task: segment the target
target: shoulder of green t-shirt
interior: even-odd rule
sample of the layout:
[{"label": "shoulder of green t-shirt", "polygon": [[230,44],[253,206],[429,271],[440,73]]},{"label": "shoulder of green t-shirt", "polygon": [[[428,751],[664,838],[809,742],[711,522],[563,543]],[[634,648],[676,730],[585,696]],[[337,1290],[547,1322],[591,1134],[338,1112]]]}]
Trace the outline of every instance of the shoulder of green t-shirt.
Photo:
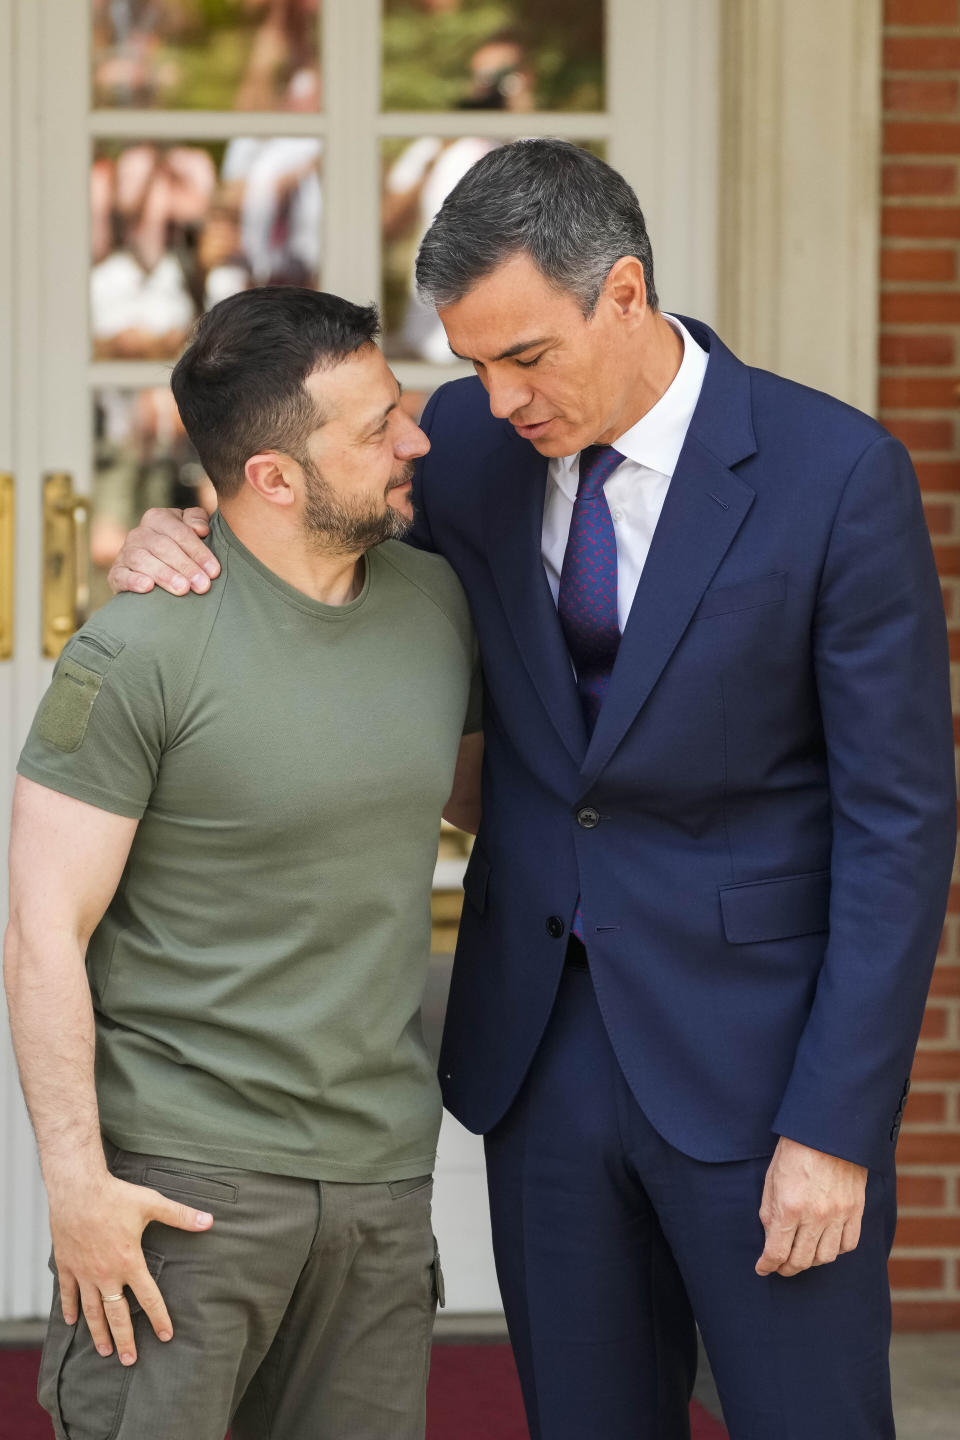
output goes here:
[{"label": "shoulder of green t-shirt", "polygon": [[227,566],[206,595],[177,598],[156,590],[146,595],[124,594],[109,602],[69,639],[59,659],[20,756],[17,771],[26,778],[106,810],[134,818],[142,816],[156,782],[160,759],[183,717],[209,639],[214,630],[228,582]]},{"label": "shoulder of green t-shirt", "polygon": [[185,704],[206,646],[218,617],[228,580],[227,564],[205,595],[172,596],[158,587],[144,595],[128,592],[117,595],[91,617],[69,640],[63,654],[82,664],[90,664],[104,676],[105,682],[139,695],[145,703],[158,682],[169,722]]},{"label": "shoulder of green t-shirt", "polygon": [[400,541],[386,541],[378,547],[378,555],[440,610],[454,627],[469,649],[473,642],[473,627],[467,599],[459,579],[447,560],[437,554],[420,550]]}]

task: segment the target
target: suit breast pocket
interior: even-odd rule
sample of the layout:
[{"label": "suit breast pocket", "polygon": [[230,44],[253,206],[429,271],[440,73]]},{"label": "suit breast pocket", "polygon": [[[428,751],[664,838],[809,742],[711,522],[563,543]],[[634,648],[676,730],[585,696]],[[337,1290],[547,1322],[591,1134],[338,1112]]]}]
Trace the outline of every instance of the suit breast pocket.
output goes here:
[{"label": "suit breast pocket", "polygon": [[693,617],[695,622],[734,612],[777,605],[785,601],[787,590],[787,572],[777,572],[734,584],[715,586],[706,591]]}]

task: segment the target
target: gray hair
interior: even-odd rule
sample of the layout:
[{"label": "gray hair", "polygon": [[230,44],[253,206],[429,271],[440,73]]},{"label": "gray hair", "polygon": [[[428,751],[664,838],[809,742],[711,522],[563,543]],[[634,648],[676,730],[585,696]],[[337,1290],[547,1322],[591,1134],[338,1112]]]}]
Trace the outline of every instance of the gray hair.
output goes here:
[{"label": "gray hair", "polygon": [[548,282],[576,297],[586,318],[593,314],[609,271],[620,257],[635,256],[642,264],[649,307],[658,308],[653,272],[653,256],[644,218],[634,191],[617,171],[589,152],[558,139],[529,139],[502,146],[479,160],[450,192],[422,241],[416,261],[416,278],[420,296],[440,308],[460,301],[476,283],[518,253],[527,253]]}]

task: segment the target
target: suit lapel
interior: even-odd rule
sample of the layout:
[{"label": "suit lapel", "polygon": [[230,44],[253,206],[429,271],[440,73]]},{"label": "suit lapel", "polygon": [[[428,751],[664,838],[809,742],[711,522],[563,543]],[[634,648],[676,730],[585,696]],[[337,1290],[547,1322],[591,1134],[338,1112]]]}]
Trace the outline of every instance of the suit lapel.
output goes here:
[{"label": "suit lapel", "polygon": [[684,324],[711,353],[698,404],[674,473],[636,593],[603,704],[583,764],[581,776],[587,788],[606,765],[648,697],[682,637],[702,597],[753,503],[755,492],[728,467],[756,450],[750,413],[749,374],[710,330],[682,316]]},{"label": "suit lapel", "polygon": [[486,509],[487,553],[504,609],[522,658],[546,712],[576,764],[581,765],[587,748],[586,726],[567,648],[542,562],[541,549],[543,513],[548,462],[527,442],[506,434],[501,448],[492,458]]},{"label": "suit lapel", "polygon": [[606,764],[646,700],[683,635],[705,591],[752,504],[755,492],[715,458],[693,445],[674,474],[625,629],[607,691],[583,766],[583,778],[590,784]]}]

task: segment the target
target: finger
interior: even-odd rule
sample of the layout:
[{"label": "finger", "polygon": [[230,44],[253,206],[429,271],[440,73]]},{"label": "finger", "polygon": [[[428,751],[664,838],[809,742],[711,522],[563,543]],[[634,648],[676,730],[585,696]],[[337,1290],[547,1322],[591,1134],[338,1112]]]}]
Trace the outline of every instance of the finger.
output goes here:
[{"label": "finger", "polygon": [[[189,512],[181,512],[177,510],[155,509],[146,512],[135,534],[137,543],[148,544],[152,551],[155,547],[154,543],[162,536],[189,557],[194,569],[198,568],[211,576],[218,574],[220,568],[216,558],[199,537],[193,525],[201,517],[204,530],[209,530],[209,522],[204,511],[198,507],[192,507]],[[193,519],[188,521],[187,514]]]},{"label": "finger", "polygon": [[108,1356],[113,1353],[113,1345],[99,1290],[81,1288],[82,1309],[92,1338],[98,1352],[102,1356]]},{"label": "finger", "polygon": [[128,1303],[122,1293],[122,1285],[108,1288],[107,1295],[120,1295],[119,1299],[108,1299],[101,1296],[102,1307],[112,1333],[120,1363],[126,1366],[135,1363],[137,1355]]},{"label": "finger", "polygon": [[79,1287],[74,1276],[68,1272],[58,1272],[61,1308],[65,1323],[72,1326],[76,1323],[79,1316]]},{"label": "finger", "polygon": [[839,1253],[844,1254],[854,1251],[859,1243],[861,1232],[861,1213],[847,1219],[843,1226],[842,1236]]},{"label": "finger", "polygon": [[813,1262],[814,1267],[831,1263],[835,1261],[840,1252],[844,1226],[843,1221],[835,1221],[826,1227],[820,1237]]},{"label": "finger", "polygon": [[145,1195],[146,1205],[146,1218],[177,1228],[190,1231],[207,1230],[213,1225],[213,1216],[207,1212],[203,1212],[181,1203],[169,1199],[156,1191],[146,1191]]},{"label": "finger", "polygon": [[184,522],[188,525],[200,536],[209,533],[211,519],[204,508],[197,506],[184,509],[182,513]]},{"label": "finger", "polygon": [[154,588],[155,582],[151,577],[139,573],[130,569],[126,566],[115,563],[108,573],[108,583],[114,594],[129,591],[140,593],[146,593]]},{"label": "finger", "polygon": [[[162,584],[161,573],[165,568],[187,583],[182,588],[182,594],[190,586],[201,592],[209,589],[209,577],[198,564],[177,541],[164,534],[140,529],[129,536],[118,559],[134,570],[151,576]],[[201,545],[200,540],[195,540],[196,545]],[[190,531],[183,532],[192,535]]]},{"label": "finger", "polygon": [[779,1225],[766,1227],[766,1243],[755,1268],[758,1275],[764,1276],[774,1273],[789,1259],[796,1231],[796,1225],[787,1223]]},{"label": "finger", "polygon": [[[130,546],[129,541],[123,552],[124,561],[133,574],[143,577],[149,581],[147,588],[152,589],[155,584],[169,593],[176,595],[185,595],[191,590],[191,580],[182,574],[172,565],[148,550]],[[193,587],[200,593],[209,588],[209,580],[188,566],[195,583]],[[152,539],[151,544],[160,542]],[[163,542],[169,546],[172,542]],[[114,570],[120,570],[118,564]]]},{"label": "finger", "polygon": [[791,1249],[786,1261],[782,1263],[777,1272],[784,1277],[791,1277],[810,1268],[814,1259],[823,1228],[822,1222],[802,1224],[797,1229]]},{"label": "finger", "polygon": [[165,1342],[172,1338],[173,1329],[167,1309],[159,1288],[145,1267],[142,1274],[128,1282],[131,1289],[142,1307],[159,1339]]}]

